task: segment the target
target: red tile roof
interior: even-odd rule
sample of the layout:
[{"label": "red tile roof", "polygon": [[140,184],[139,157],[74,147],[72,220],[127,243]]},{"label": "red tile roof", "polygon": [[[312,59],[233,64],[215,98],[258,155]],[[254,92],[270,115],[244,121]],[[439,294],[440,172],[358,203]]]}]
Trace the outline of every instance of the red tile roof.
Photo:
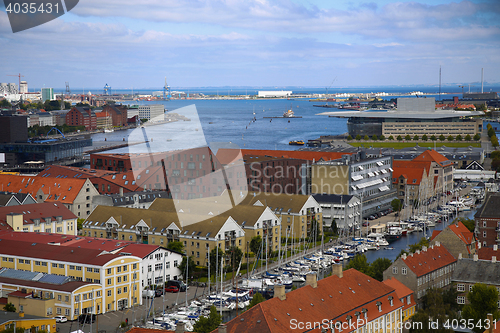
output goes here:
[{"label": "red tile roof", "polygon": [[458,237],[459,239],[467,245],[471,245],[473,240],[474,240],[474,236],[472,232],[461,222],[457,222],[449,225],[448,228],[452,230]]},{"label": "red tile roof", "polygon": [[401,167],[393,166],[393,179],[397,180],[392,182],[394,183],[398,183],[400,177],[403,176],[406,180],[407,178],[407,184],[410,185],[420,185],[422,179],[425,172],[426,172],[425,168],[411,167]]},{"label": "red tile roof", "polygon": [[59,201],[66,204],[72,204],[74,200],[86,182],[86,179],[66,178],[55,178],[36,176],[8,175],[0,174],[0,184],[4,191],[14,192],[29,193],[34,197],[36,197],[36,193],[41,189],[43,193],[49,195],[45,201]]},{"label": "red tile roof", "polygon": [[409,269],[413,271],[418,277],[426,274],[441,268],[452,263],[456,262],[457,260],[445,247],[436,244],[436,245],[429,247],[426,251],[423,250],[418,253],[411,254],[406,257],[406,259],[402,258],[403,262],[407,265]]},{"label": "red tile roof", "polygon": [[53,165],[41,171],[37,176],[43,177],[47,177],[58,178],[62,177],[67,178],[71,177],[72,178],[81,178],[81,179],[97,177],[101,177],[105,175],[118,173],[114,171],[104,170],[100,170],[77,167],[65,166],[61,166]]},{"label": "red tile roof", "polygon": [[497,259],[497,261],[500,261],[500,251],[497,246],[496,250],[492,247],[481,247],[477,252],[479,260],[480,259],[487,260],[491,260],[494,255]]},{"label": "red tile roof", "polygon": [[431,237],[431,240],[435,240],[433,239],[442,231],[440,230],[433,230]]},{"label": "red tile roof", "polygon": [[73,213],[61,203],[56,201],[57,202],[48,202],[32,204],[1,207],[0,208],[0,222],[6,223],[6,215],[12,213],[23,214],[23,220],[24,224],[33,224],[35,219],[41,219],[42,223],[48,216],[52,221],[56,220],[56,217],[61,216],[63,220],[76,219],[78,217]]},{"label": "red tile roof", "polygon": [[[293,328],[293,322],[320,322],[324,319],[333,320],[334,325],[338,320],[345,323],[348,315],[352,317],[352,322],[356,323],[356,313],[361,312],[363,308],[368,310],[367,315],[369,321],[373,320],[403,306],[396,293],[394,288],[387,285],[353,269],[343,271],[343,278],[333,275],[317,282],[317,289],[308,285],[286,294],[286,299],[273,298],[257,305],[227,323],[227,332],[233,333],[246,332],[271,332],[275,333],[284,332],[290,332]],[[320,332],[322,327],[317,327],[311,332]],[[378,312],[377,305],[380,301],[382,311]],[[393,298],[393,306],[390,305],[389,297]]]},{"label": "red tile roof", "polygon": [[427,150],[425,151],[421,154],[413,159],[412,161],[422,161],[435,162],[439,164],[441,166],[448,166],[452,164],[453,163],[446,158],[446,157],[432,149],[431,150]]},{"label": "red tile roof", "polygon": [[[390,278],[383,281],[382,282],[387,285],[395,289],[397,295],[399,299],[403,299],[404,298],[403,304],[404,304],[403,310],[407,310],[406,309],[415,305],[414,300],[414,293],[411,289],[406,286],[401,282],[395,278],[394,277],[390,277]],[[407,296],[411,296],[411,302],[409,305],[406,301]]]}]

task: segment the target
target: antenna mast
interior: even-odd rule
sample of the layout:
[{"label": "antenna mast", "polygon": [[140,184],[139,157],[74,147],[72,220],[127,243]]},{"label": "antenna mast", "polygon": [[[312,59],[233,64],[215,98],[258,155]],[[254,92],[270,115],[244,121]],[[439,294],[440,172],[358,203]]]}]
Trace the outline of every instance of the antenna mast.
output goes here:
[{"label": "antenna mast", "polygon": [[439,76],[439,100],[441,100],[441,67],[440,65]]}]

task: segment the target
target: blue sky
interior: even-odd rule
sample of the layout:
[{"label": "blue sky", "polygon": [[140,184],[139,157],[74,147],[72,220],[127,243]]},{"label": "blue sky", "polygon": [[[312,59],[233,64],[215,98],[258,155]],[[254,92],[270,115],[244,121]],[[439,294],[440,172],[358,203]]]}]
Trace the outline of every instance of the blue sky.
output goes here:
[{"label": "blue sky", "polygon": [[43,25],[13,35],[4,8],[0,15],[0,82],[18,82],[6,74],[22,73],[30,87],[64,87],[64,82],[69,81],[71,87],[101,87],[107,83],[115,89],[162,87],[165,75],[171,87],[234,86],[277,86],[352,87],[386,85],[433,85],[439,82],[439,66],[442,66],[442,83],[467,84],[480,81],[483,67],[485,82],[498,83],[500,79],[500,2],[496,0],[472,1],[389,1],[261,0],[152,0],[141,2],[126,0],[82,0],[70,13]]}]

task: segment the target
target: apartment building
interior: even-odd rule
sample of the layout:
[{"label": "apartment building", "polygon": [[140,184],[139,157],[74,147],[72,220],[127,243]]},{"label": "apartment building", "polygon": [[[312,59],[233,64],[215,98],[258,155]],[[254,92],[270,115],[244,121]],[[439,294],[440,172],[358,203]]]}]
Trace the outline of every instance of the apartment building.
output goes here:
[{"label": "apartment building", "polygon": [[415,293],[417,302],[420,302],[422,298],[430,288],[438,288],[449,287],[453,271],[456,266],[457,259],[443,246],[438,242],[428,248],[424,246],[421,251],[417,251],[408,255],[404,254],[393,262],[389,268],[383,274],[384,280],[391,278],[395,278]]},{"label": "apartment building", "polygon": [[428,149],[413,159],[412,160],[413,165],[421,164],[425,166],[427,171],[428,169],[430,173],[434,179],[435,194],[440,193],[448,191],[453,189],[453,163],[447,158],[436,151],[432,149]]},{"label": "apartment building", "polygon": [[103,313],[123,309],[142,303],[140,282],[142,278],[140,266],[142,258],[136,256],[116,253],[95,249],[67,246],[62,246],[55,244],[36,243],[36,234],[33,234],[34,238],[33,242],[8,239],[2,239],[0,245],[1,267],[5,268],[63,276],[71,278],[71,280],[98,284],[100,289],[93,291],[102,296],[102,303],[96,305],[84,294],[82,299],[78,298],[73,299],[75,303],[80,303],[79,307],[73,312],[74,317],[86,312]]},{"label": "apartment building", "polygon": [[415,313],[416,308],[416,304],[413,291],[407,287],[398,280],[392,277],[391,278],[381,281],[385,284],[395,289],[397,295],[403,305],[402,312],[402,321],[405,322],[411,318]]},{"label": "apartment building", "polygon": [[260,303],[223,325],[217,331],[230,333],[263,331],[273,333],[288,332],[296,330],[300,331],[347,332],[353,331],[360,332],[402,332],[402,313],[403,305],[395,289],[351,268],[343,272],[341,265],[334,265],[334,272],[332,276],[317,281],[314,274],[307,275],[306,286],[287,293],[283,285],[275,285],[274,298]]},{"label": "apartment building", "polygon": [[62,234],[77,235],[77,216],[74,214],[60,202],[46,202],[23,205],[0,207],[0,222],[4,223],[17,232],[52,232]]},{"label": "apartment building", "polygon": [[312,194],[313,198],[319,203],[322,209],[323,223],[324,228],[331,228],[333,221],[335,221],[337,228],[348,229],[356,225],[361,225],[361,202],[359,198],[353,195],[316,194]]},{"label": "apartment building", "polygon": [[149,105],[139,105],[138,112],[139,110],[139,119],[144,119],[156,121],[163,121],[164,119],[165,108],[163,104],[151,104]]},{"label": "apartment building", "polygon": [[472,258],[476,253],[476,242],[474,234],[460,221],[451,224],[441,231],[435,230],[433,231],[430,244],[432,245],[438,242],[443,246],[457,259],[460,255],[465,258]]},{"label": "apartment building", "polygon": [[498,207],[500,207],[500,193],[487,192],[483,205],[479,208],[474,216],[475,222],[475,232],[478,242],[480,242],[483,248],[486,247],[492,247],[500,244],[500,211]]},{"label": "apartment building", "polygon": [[90,107],[86,106],[74,106],[65,116],[67,126],[84,126],[86,130],[95,130],[97,127],[97,119],[94,111]]},{"label": "apartment building", "polygon": [[[474,255],[473,258],[459,258],[452,276],[452,281],[456,286],[458,294],[457,299],[457,303],[460,305],[468,303],[467,294],[472,291],[474,284],[481,283],[486,285],[495,287],[500,294],[500,279],[498,278],[500,275],[500,264],[495,256],[490,259],[492,260],[484,260],[478,259],[478,255]],[[498,301],[498,308],[500,308],[500,295]]]},{"label": "apartment building", "polygon": [[110,116],[112,121],[109,123],[113,125],[111,126],[118,126],[116,127],[126,126],[127,124],[127,106],[119,104],[108,104],[103,107],[102,112]]},{"label": "apartment building", "polygon": [[8,175],[0,174],[0,184],[4,190],[29,194],[36,199],[38,203],[45,202],[60,202],[75,214],[79,218],[85,218],[91,213],[92,196],[100,194],[88,179],[73,178],[65,177],[53,178],[48,174],[41,176]]},{"label": "apartment building", "polygon": [[392,181],[393,187],[397,189],[397,198],[404,204],[414,206],[415,203],[422,204],[435,195],[434,186],[434,178],[429,169],[431,165],[426,166],[425,163],[416,164],[411,161],[400,161],[395,160],[393,164],[394,171]]}]

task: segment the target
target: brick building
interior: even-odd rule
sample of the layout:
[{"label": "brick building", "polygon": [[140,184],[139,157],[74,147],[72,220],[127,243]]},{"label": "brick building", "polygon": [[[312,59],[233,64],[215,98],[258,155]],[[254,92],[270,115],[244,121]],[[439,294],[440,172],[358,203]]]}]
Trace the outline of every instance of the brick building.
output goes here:
[{"label": "brick building", "polygon": [[393,185],[397,190],[397,196],[400,201],[412,206],[413,206],[415,202],[422,203],[434,195],[435,195],[433,178],[434,178],[430,172],[430,163],[420,162],[422,163],[416,163],[412,161],[408,161],[394,160],[393,165],[394,173],[393,171],[392,180]]},{"label": "brick building", "polygon": [[127,124],[127,107],[123,105],[117,104],[108,104],[103,107],[102,112],[111,116],[112,120],[112,126],[117,126],[119,127],[128,125]]},{"label": "brick building", "polygon": [[495,193],[487,192],[483,205],[479,208],[474,216],[475,220],[475,231],[478,242],[480,242],[483,247],[491,247],[496,244],[500,244],[500,193]]},{"label": "brick building", "polygon": [[86,106],[74,106],[66,115],[66,124],[69,126],[85,126],[85,130],[93,130],[97,128],[97,118],[94,112],[90,107]]},{"label": "brick building", "polygon": [[451,254],[457,259],[460,253],[465,258],[472,258],[475,253],[476,255],[476,243],[474,234],[465,227],[462,222],[456,221],[455,223],[451,224],[442,231],[434,230],[431,239],[431,246],[437,242],[446,247]]},{"label": "brick building", "polygon": [[414,291],[416,297],[416,301],[420,302],[422,298],[430,288],[439,288],[448,287],[451,282],[451,276],[456,264],[456,258],[443,246],[438,242],[428,248],[424,246],[421,251],[417,251],[408,255],[404,254],[393,262],[389,268],[383,274],[384,280],[394,277],[410,289]]}]

